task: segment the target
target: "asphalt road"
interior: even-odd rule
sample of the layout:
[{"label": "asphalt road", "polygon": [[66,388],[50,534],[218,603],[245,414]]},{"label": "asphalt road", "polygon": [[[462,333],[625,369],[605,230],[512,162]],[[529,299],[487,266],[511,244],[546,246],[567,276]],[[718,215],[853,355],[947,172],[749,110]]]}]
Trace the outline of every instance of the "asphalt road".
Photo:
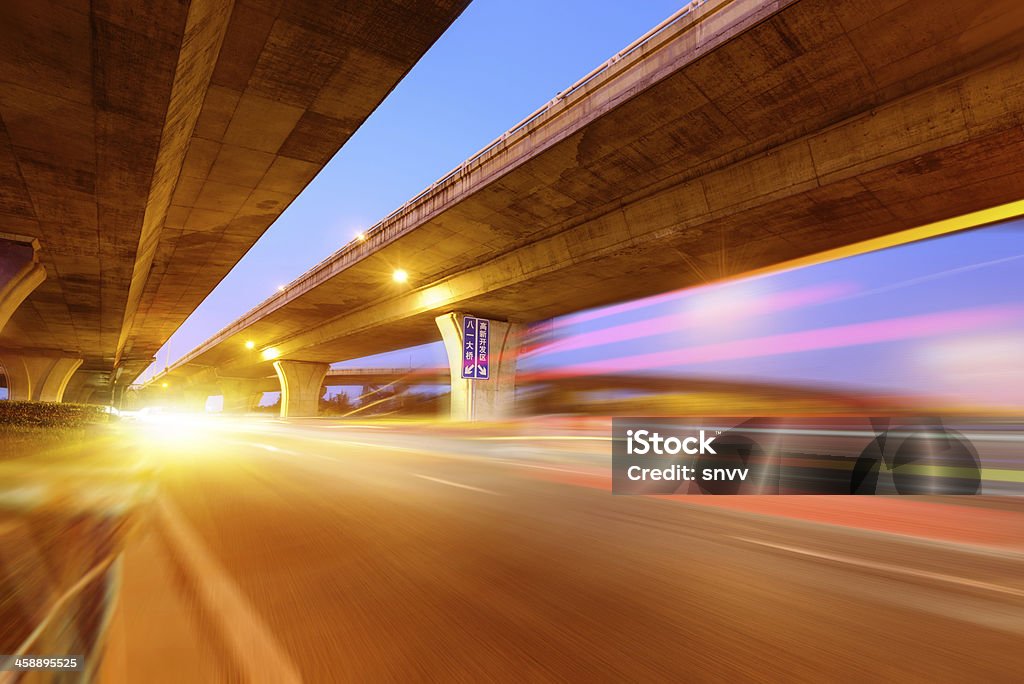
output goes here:
[{"label": "asphalt road", "polygon": [[[713,506],[672,498],[613,496],[607,491],[608,445],[595,433],[508,434],[500,430],[455,431],[438,428],[221,421],[196,433],[176,425],[150,438],[144,451],[157,468],[161,495],[150,527],[162,550],[147,558],[171,566],[167,591],[179,599],[203,648],[174,656],[208,661],[199,678],[265,681],[610,681],[1020,681],[1024,666],[1024,554],[1013,548],[996,549]],[[1024,507],[1015,502],[978,500],[967,505],[937,504],[959,516],[982,510],[1024,521]],[[173,669],[135,659],[135,667],[150,667],[150,681],[173,681]],[[130,652],[139,643],[121,634],[119,648]],[[144,639],[160,639],[160,626],[154,622]],[[125,566],[127,591],[132,591],[131,564]]]}]

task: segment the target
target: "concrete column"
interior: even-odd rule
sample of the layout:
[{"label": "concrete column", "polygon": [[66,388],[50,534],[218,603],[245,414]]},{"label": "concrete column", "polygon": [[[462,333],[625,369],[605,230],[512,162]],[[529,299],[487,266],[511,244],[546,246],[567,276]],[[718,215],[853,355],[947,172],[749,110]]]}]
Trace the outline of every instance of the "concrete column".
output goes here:
[{"label": "concrete column", "polygon": [[280,360],[273,363],[281,385],[281,402],[280,414],[281,418],[316,416],[319,410],[319,402],[324,393],[323,382],[330,365],[326,363]]},{"label": "concrete column", "polygon": [[46,277],[45,269],[37,262],[36,251],[39,245],[34,239],[0,233],[0,331],[2,331],[7,322],[22,302]]},{"label": "concrete column", "polygon": [[449,363],[451,383],[451,419],[461,421],[481,421],[501,419],[512,415],[514,411],[516,368],[520,335],[522,325],[492,320],[490,324],[489,361],[489,378],[473,380],[462,378],[463,354],[463,320],[466,314],[459,312],[452,312],[438,316],[435,320],[443,339]]},{"label": "concrete column", "polygon": [[86,373],[76,373],[69,379],[64,391],[62,401],[69,403],[84,403],[81,399],[85,394],[83,391],[87,377]]},{"label": "concrete column", "polygon": [[223,413],[245,413],[253,411],[258,405],[263,393],[259,388],[261,382],[257,379],[243,378],[220,378],[218,382],[223,400]]},{"label": "concrete column", "polygon": [[70,378],[83,362],[80,358],[35,356],[16,354],[5,354],[0,357],[8,382],[8,398],[15,401],[32,401],[61,402]]},{"label": "concrete column", "polygon": [[74,399],[75,403],[86,404],[91,403],[95,392],[95,388],[86,387],[79,390],[76,397]]},{"label": "concrete column", "polygon": [[186,389],[181,392],[182,402],[182,407],[187,411],[195,413],[204,413],[206,410],[206,404],[210,394],[207,390],[191,389]]},{"label": "concrete column", "polygon": [[72,376],[67,384],[63,394],[63,401],[69,403],[74,403],[83,404],[90,403],[96,393],[96,387],[92,386],[88,384],[92,378],[87,372],[77,372]]},{"label": "concrete column", "polygon": [[119,397],[115,398],[115,404],[120,410],[131,411],[135,411],[140,409],[147,404],[144,400],[153,393],[151,390],[137,389],[122,389],[120,393]]}]

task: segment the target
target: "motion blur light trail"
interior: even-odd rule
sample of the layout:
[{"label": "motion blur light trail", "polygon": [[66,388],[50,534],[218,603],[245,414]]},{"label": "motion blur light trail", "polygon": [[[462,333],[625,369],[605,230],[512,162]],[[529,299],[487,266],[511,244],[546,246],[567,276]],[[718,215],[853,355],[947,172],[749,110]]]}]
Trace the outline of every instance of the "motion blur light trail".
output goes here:
[{"label": "motion blur light trail", "polygon": [[954,331],[971,330],[976,327],[1021,320],[1024,316],[1024,307],[989,307],[980,309],[952,311],[935,314],[926,314],[762,337],[665,351],[562,366],[558,369],[539,373],[540,377],[595,374],[671,368],[680,365],[739,359],[844,347],[852,347],[883,342],[927,337]]},{"label": "motion blur light trail", "polygon": [[1024,375],[1012,352],[995,355],[971,351],[980,345],[1018,348],[1024,341],[1024,318],[1018,310],[1024,295],[1024,281],[1018,277],[1024,226],[1019,219],[919,242],[790,269],[717,282],[561,317],[536,328],[520,362],[524,374],[537,378],[643,373],[744,380],[875,395],[891,394],[907,399],[924,398],[948,407],[1002,409],[1024,406]]},{"label": "motion blur light trail", "polygon": [[[607,423],[545,419],[500,425],[440,426],[426,433],[424,421],[352,423],[314,419],[287,424],[249,419],[225,421],[160,468],[161,496],[180,531],[157,535],[158,545],[128,549],[125,586],[113,624],[101,681],[151,681],[155,671],[167,681],[245,680],[252,671],[236,635],[258,633],[275,670],[315,682],[379,679],[598,679],[612,676],[677,680],[701,671],[727,681],[755,681],[768,672],[787,679],[900,678],[997,680],[1020,664],[1017,644],[1024,634],[1024,507],[1015,500],[847,497],[615,497],[577,481],[590,475],[608,480]],[[145,638],[195,646],[167,659]],[[171,616],[154,632],[150,609],[157,600]],[[164,563],[186,582],[159,579]],[[210,591],[196,580],[206,576],[223,590]],[[222,615],[250,615],[236,624]],[[679,658],[679,641],[687,643],[687,657]],[[176,545],[184,534],[192,553]],[[770,670],[758,664],[771,652]]]},{"label": "motion blur light trail", "polygon": [[225,425],[224,421],[219,421],[207,414],[194,412],[158,412],[151,414],[141,414],[135,421],[138,428],[137,435],[144,449],[150,451],[168,448],[181,450],[181,456],[187,456],[190,452],[189,447],[195,446],[210,438],[215,431]]},{"label": "motion blur light trail", "polygon": [[[814,497],[612,496],[608,493],[610,441],[607,420],[542,418],[499,424],[455,425],[426,420],[349,421],[236,418],[167,413],[154,420],[129,420],[82,446],[72,461],[56,457],[45,479],[92,498],[60,495],[32,502],[4,497],[5,587],[23,617],[6,621],[5,643],[21,640],[58,596],[112,550],[125,548],[116,573],[96,570],[100,581],[59,616],[91,651],[100,682],[259,681],[346,681],[428,679],[597,679],[615,676],[675,680],[708,671],[727,681],[752,681],[770,671],[756,664],[771,652],[771,673],[783,678],[899,678],[997,680],[1020,665],[1017,644],[1024,635],[1024,500],[981,497]],[[1021,427],[989,423],[964,427],[987,467],[1021,473]],[[818,440],[830,433],[823,426],[797,436]],[[862,443],[872,432],[852,430],[844,438]],[[12,461],[6,486],[19,481]],[[693,655],[677,656],[681,639]]]},{"label": "motion blur light trail", "polygon": [[[765,294],[742,299],[730,296],[730,305],[714,312],[688,314],[683,312],[652,317],[644,320],[642,324],[628,324],[616,325],[597,331],[566,336],[557,340],[524,350],[524,354],[551,354],[672,333],[676,333],[706,325],[711,317],[721,320],[727,320],[750,316],[761,316],[810,305],[827,303],[854,290],[850,285],[836,284],[786,292]],[[703,309],[712,309],[714,304],[704,301]]]},{"label": "motion blur light trail", "polygon": [[[142,512],[155,497],[154,471],[138,451],[115,430],[95,430],[70,441],[65,435],[43,440],[28,451],[25,440],[0,460],[0,648],[7,655],[43,654],[84,656],[87,662],[76,675],[90,682],[103,657],[104,635],[120,586],[120,553],[136,528],[144,524]],[[0,681],[52,681],[28,677],[16,679],[12,673],[3,673]],[[0,433],[0,443],[8,447],[10,435]]]}]

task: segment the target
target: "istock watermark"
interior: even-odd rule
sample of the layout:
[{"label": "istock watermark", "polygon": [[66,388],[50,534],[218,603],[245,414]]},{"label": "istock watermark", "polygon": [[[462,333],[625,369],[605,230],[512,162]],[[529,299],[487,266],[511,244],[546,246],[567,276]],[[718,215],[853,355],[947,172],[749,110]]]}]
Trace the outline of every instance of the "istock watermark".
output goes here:
[{"label": "istock watermark", "polygon": [[704,430],[699,430],[699,436],[693,436],[680,438],[673,436],[664,438],[657,432],[653,432],[643,429],[636,430],[628,429],[626,433],[627,439],[627,455],[646,455],[650,453],[658,455],[676,455],[681,452],[692,455],[708,453],[715,454],[714,449],[710,446],[715,437],[707,437]]},{"label": "istock watermark", "polygon": [[[613,423],[613,494],[949,494],[1024,494],[1024,460],[1021,453],[1024,431],[1015,425],[974,424],[968,432],[955,429],[936,418],[898,418],[614,418]],[[998,467],[984,468],[975,442],[982,444]]]}]

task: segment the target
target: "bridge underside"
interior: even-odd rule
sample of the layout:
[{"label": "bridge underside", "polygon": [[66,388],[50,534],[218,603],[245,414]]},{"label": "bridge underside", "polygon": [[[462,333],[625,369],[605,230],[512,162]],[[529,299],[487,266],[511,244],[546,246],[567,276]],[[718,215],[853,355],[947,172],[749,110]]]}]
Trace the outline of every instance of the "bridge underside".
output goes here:
[{"label": "bridge underside", "polygon": [[[731,3],[700,19],[698,26],[641,57],[649,62],[622,72],[610,86],[593,86],[585,107],[568,99],[547,124],[494,153],[504,159],[483,181],[469,172],[429,208],[413,208],[423,219],[338,257],[323,273],[309,274],[288,293],[249,315],[173,371],[185,377],[207,366],[238,375],[268,375],[269,362],[243,348],[247,338],[289,360],[333,362],[439,340],[434,317],[449,311],[465,311],[495,319],[530,322],[591,307],[734,276],[1024,198],[1024,57],[1024,6],[1017,2],[961,2],[937,12],[932,2],[805,1],[789,3]],[[412,288],[396,288],[389,275],[398,266],[408,271]]]},{"label": "bridge underside", "polygon": [[395,0],[355,2],[258,2],[254,0],[196,0],[156,3],[124,1],[69,3],[46,0],[8,0],[0,4],[0,231],[35,240],[44,276],[6,322],[5,298],[0,296],[0,350],[9,355],[57,355],[84,360],[74,382],[108,398],[115,382],[127,384],[150,364],[156,351],[304,188],[468,3],[464,0]]}]

